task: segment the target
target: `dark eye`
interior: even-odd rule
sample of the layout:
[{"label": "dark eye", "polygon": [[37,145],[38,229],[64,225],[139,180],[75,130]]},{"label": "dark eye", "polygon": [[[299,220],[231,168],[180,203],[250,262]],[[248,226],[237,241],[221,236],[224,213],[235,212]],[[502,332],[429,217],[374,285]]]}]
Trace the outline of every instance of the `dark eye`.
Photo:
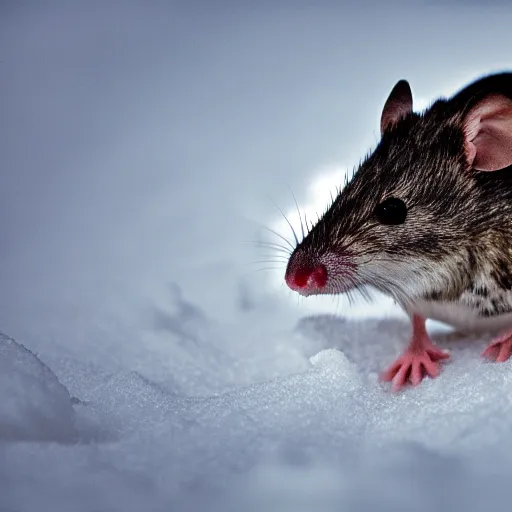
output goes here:
[{"label": "dark eye", "polygon": [[396,225],[404,223],[407,215],[407,208],[404,202],[400,199],[391,197],[387,199],[377,206],[375,213],[379,222],[385,225]]}]

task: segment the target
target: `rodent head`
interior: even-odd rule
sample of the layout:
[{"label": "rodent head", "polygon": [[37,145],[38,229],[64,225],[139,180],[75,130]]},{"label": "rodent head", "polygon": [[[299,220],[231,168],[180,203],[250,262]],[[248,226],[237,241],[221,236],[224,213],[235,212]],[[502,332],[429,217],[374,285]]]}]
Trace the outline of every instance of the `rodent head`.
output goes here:
[{"label": "rodent head", "polygon": [[456,290],[464,286],[475,260],[471,247],[472,243],[492,226],[497,203],[488,200],[477,171],[493,171],[512,164],[512,100],[502,95],[472,93],[470,101],[461,93],[451,100],[439,100],[422,115],[412,112],[412,97],[408,83],[402,80],[395,86],[386,102],[381,118],[381,139],[375,150],[362,162],[352,178],[318,222],[295,249],[288,262],[285,278],[290,288],[304,295],[340,293],[369,284],[404,304],[416,298],[423,298],[443,290]]}]

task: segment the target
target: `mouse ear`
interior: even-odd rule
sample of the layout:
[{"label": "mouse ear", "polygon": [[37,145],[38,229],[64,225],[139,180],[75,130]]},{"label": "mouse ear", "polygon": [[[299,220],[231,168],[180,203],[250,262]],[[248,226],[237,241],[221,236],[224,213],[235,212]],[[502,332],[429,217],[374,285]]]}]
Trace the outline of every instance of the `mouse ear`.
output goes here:
[{"label": "mouse ear", "polygon": [[465,143],[466,154],[469,163],[474,169],[482,171],[496,171],[512,165],[512,100],[502,95],[494,94],[486,97],[475,105],[466,116],[464,121]]},{"label": "mouse ear", "polygon": [[392,125],[408,114],[412,112],[413,104],[412,94],[409,84],[406,80],[399,80],[396,84],[389,95],[384,105],[381,117],[381,135]]}]

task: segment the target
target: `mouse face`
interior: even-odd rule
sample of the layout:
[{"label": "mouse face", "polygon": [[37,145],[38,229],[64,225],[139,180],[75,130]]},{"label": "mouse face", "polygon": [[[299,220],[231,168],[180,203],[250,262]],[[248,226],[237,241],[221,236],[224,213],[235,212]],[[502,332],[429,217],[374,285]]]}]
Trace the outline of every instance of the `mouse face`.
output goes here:
[{"label": "mouse face", "polygon": [[[395,87],[385,105],[381,120],[382,137],[377,147],[358,168],[353,177],[318,222],[294,251],[288,263],[285,278],[290,288],[304,295],[341,293],[369,285],[391,296],[404,305],[416,299],[455,299],[470,283],[482,254],[502,231],[503,212],[512,204],[512,187],[500,185],[490,174],[473,169],[477,154],[471,145],[473,113],[482,111],[481,100],[469,109],[467,100],[462,111],[456,101],[439,100],[427,111],[421,115],[412,112],[412,99],[408,85],[401,80]],[[498,116],[503,114],[503,105],[509,109],[512,120],[512,101],[504,102],[501,95]]]}]

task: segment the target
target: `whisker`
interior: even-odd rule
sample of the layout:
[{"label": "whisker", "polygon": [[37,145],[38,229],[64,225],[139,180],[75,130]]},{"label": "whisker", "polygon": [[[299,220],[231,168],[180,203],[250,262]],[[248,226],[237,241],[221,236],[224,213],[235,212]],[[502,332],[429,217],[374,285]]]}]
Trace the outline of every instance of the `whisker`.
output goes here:
[{"label": "whisker", "polygon": [[270,254],[264,253],[266,254],[261,254],[261,257],[265,258],[269,258],[278,259],[284,261],[288,261],[289,259],[289,255],[280,253],[268,253]]},{"label": "whisker", "polygon": [[283,260],[276,260],[268,259],[266,260],[258,260],[247,263],[250,264],[255,264],[268,263],[279,264],[283,264],[283,265],[287,263],[287,261]]},{"label": "whisker", "polygon": [[241,242],[246,245],[256,246],[267,245],[273,245],[271,246],[282,248],[287,250],[287,251],[291,250],[289,248],[277,242],[275,242],[267,240],[246,240]]},{"label": "whisker", "polygon": [[295,248],[291,242],[283,236],[270,228],[264,226],[265,229],[277,236],[289,245],[292,250],[292,252]]},{"label": "whisker", "polygon": [[284,213],[274,201],[271,201],[275,204],[274,205],[282,215],[289,226],[293,234],[296,244],[297,245],[299,245],[299,241],[295,231],[292,225]]},{"label": "whisker", "polygon": [[[287,261],[290,259],[290,255],[278,252],[271,252],[269,253],[263,253],[259,255],[259,257],[266,258],[270,258],[278,260]],[[264,250],[269,250],[266,248],[264,248]]]},{"label": "whisker", "polygon": [[262,240],[264,241],[255,242],[255,245],[259,245],[262,246],[262,245],[270,247],[277,248],[290,252],[290,248],[284,245],[277,242]]},{"label": "whisker", "polygon": [[348,290],[346,293],[349,302],[349,306],[352,307],[353,305],[353,297],[352,290]]},{"label": "whisker", "polygon": [[294,195],[292,190],[290,189],[291,192],[296,206],[297,212],[299,216],[300,223],[302,236],[302,240],[304,240],[305,236],[305,234],[303,222],[299,207],[295,195]]},{"label": "whisker", "polygon": [[277,252],[269,254],[262,254],[261,257],[268,258],[274,258],[279,259],[283,261],[287,261],[290,259],[290,255],[288,254],[277,251]]},{"label": "whisker", "polygon": [[407,304],[409,301],[408,296],[409,294],[398,284],[387,279],[381,275],[377,275],[372,272],[365,272],[365,280],[366,280],[372,283],[372,286],[381,292],[391,296],[395,300],[403,304]]},{"label": "whisker", "polygon": [[267,249],[271,249],[278,252],[283,253],[289,256],[291,253],[290,249],[287,248],[278,244],[275,244],[263,242],[259,243],[251,244],[257,247]]}]

